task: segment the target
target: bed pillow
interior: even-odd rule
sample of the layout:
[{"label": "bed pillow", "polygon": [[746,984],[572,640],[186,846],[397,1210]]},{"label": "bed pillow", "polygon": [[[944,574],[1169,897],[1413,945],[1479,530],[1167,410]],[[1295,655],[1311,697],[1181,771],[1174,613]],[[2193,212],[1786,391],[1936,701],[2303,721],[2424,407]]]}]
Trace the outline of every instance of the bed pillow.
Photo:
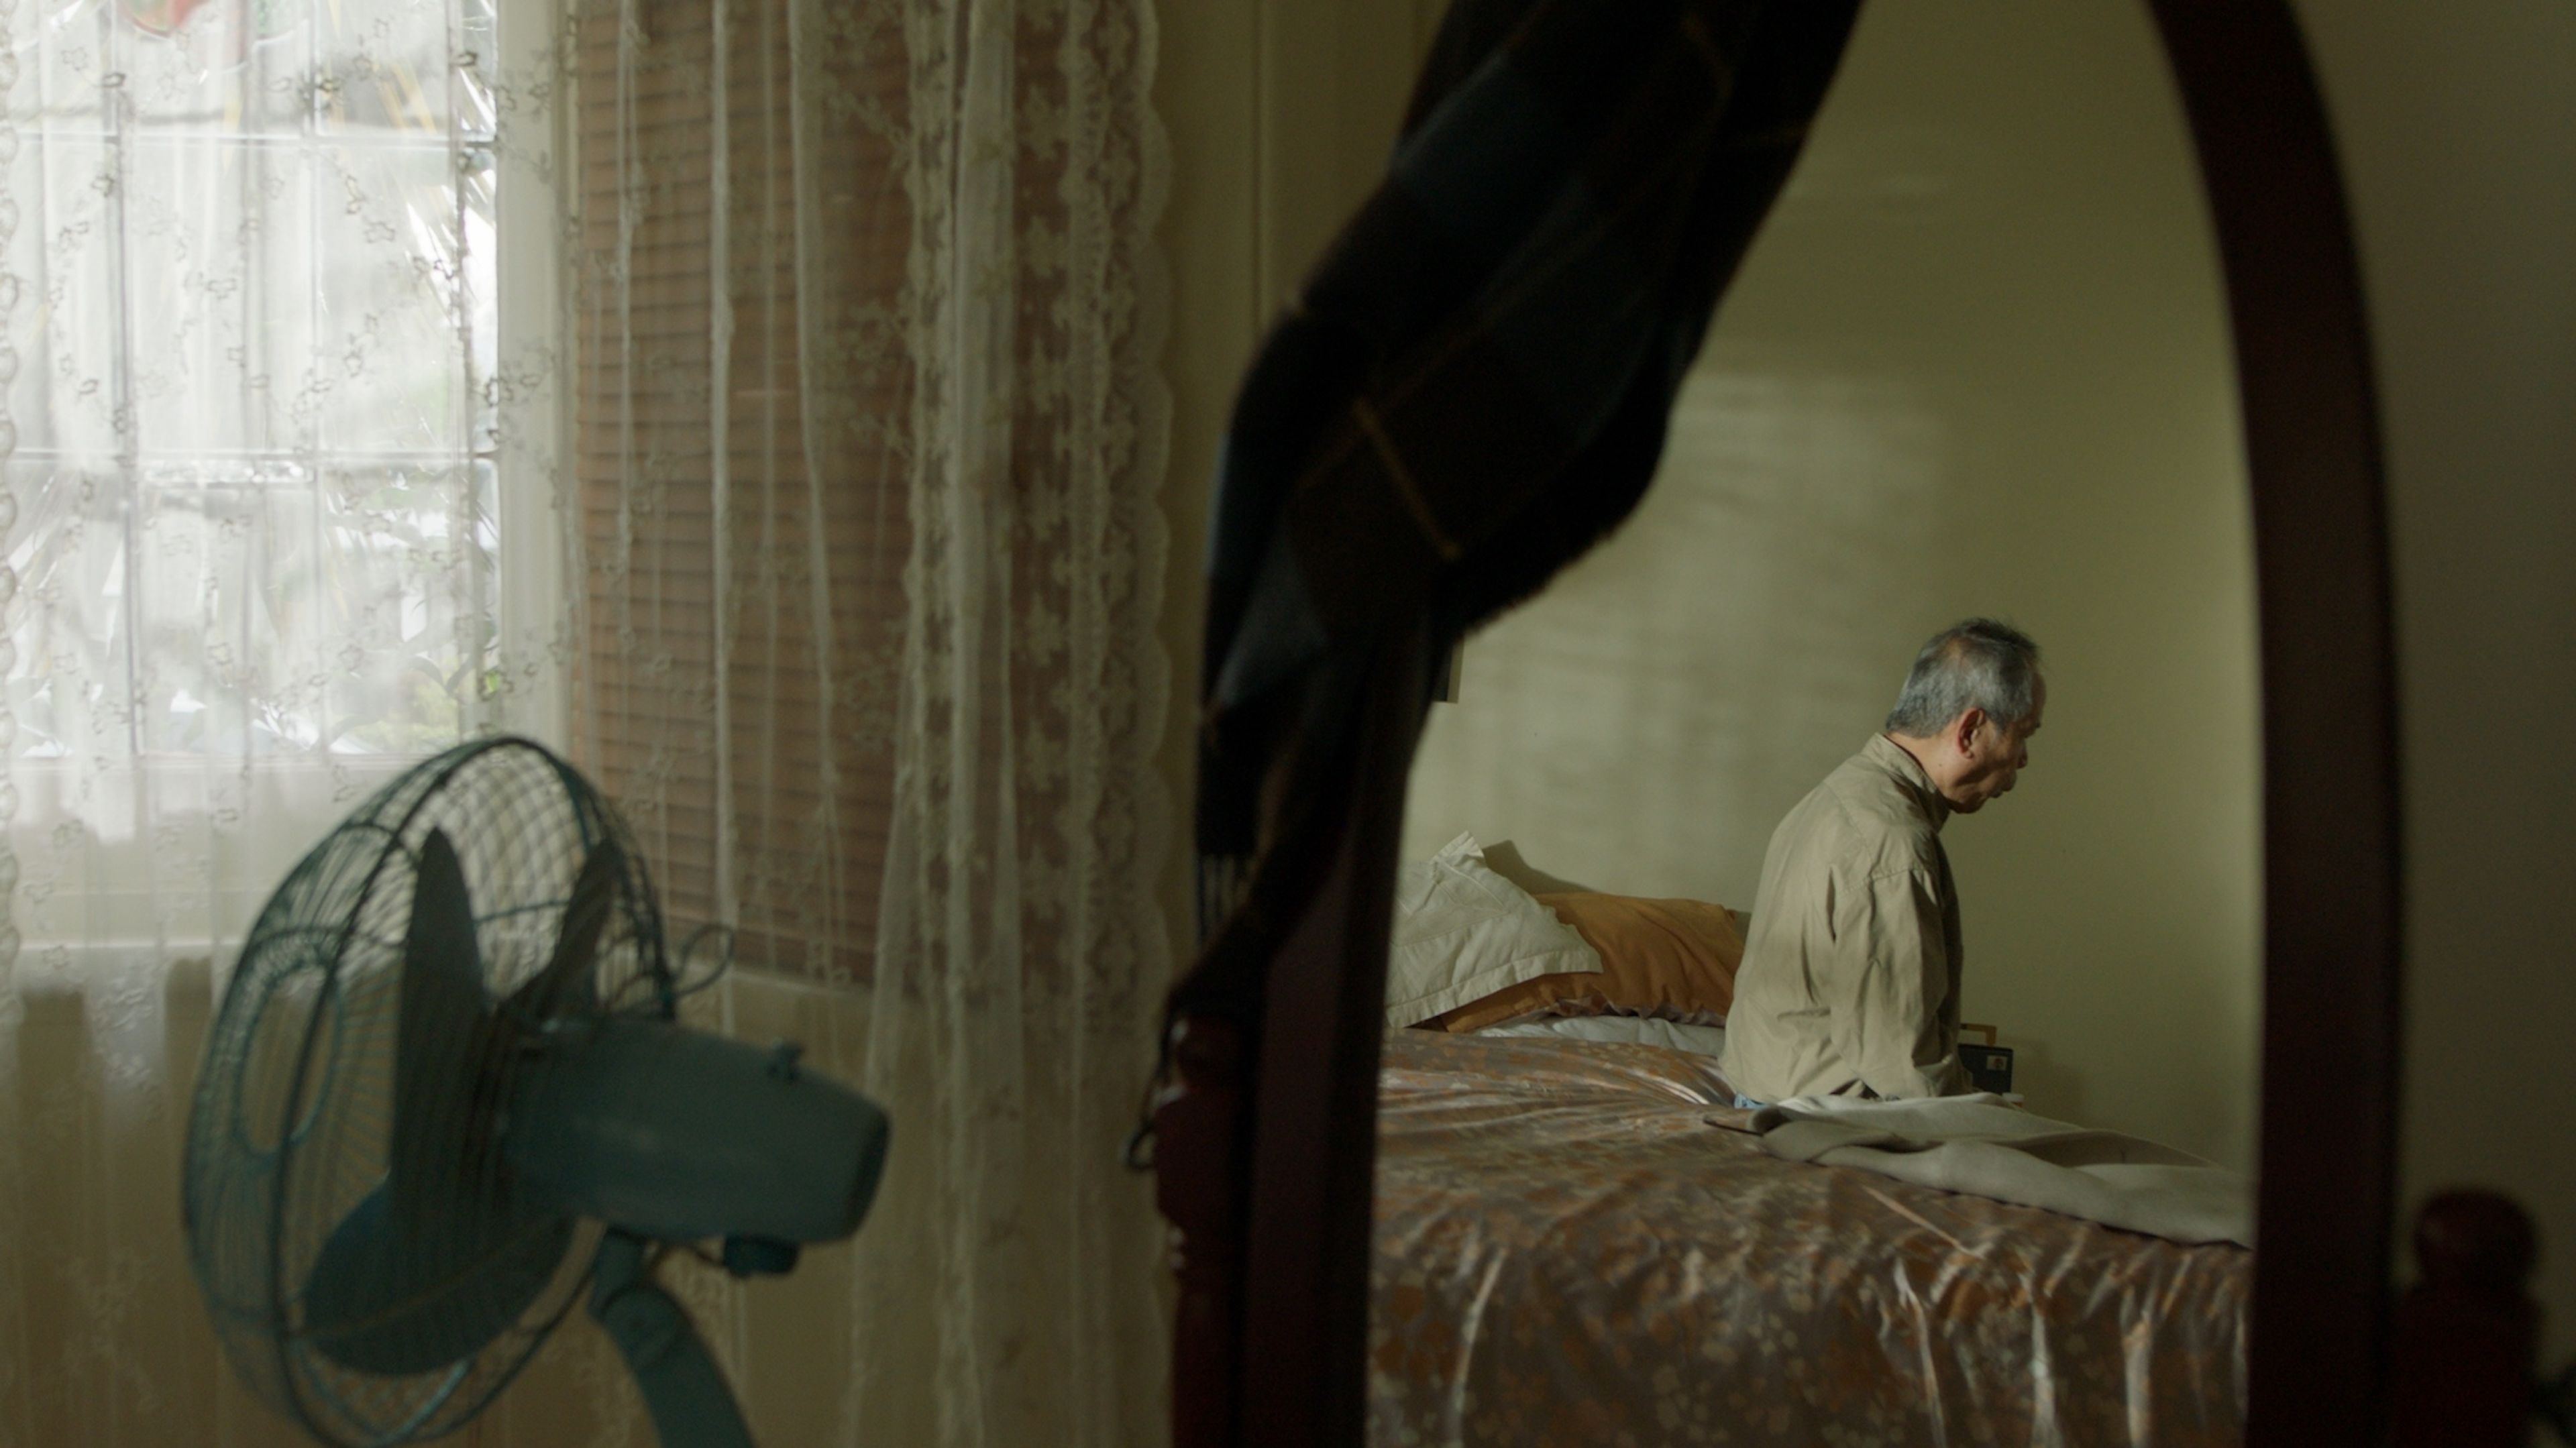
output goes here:
[{"label": "bed pillow", "polygon": [[1561,1039],[1605,1043],[1647,1045],[1688,1051],[1714,1058],[1724,1054],[1725,1027],[1637,1016],[1613,1015],[1564,1016],[1549,1015],[1491,1026],[1474,1033],[1480,1037]]},{"label": "bed pillow", "polygon": [[1743,953],[1742,925],[1735,913],[1720,905],[1684,899],[1651,899],[1590,893],[1567,893],[1536,896],[1597,952],[1602,965],[1593,972],[1563,972],[1527,978],[1440,1014],[1436,1026],[1452,1032],[1472,1031],[1519,1018],[1540,1015],[1630,1015],[1701,1024],[1722,1024],[1732,1001],[1734,978]]},{"label": "bed pillow", "polygon": [[1563,973],[1598,975],[1603,967],[1596,950],[1555,913],[1487,865],[1473,834],[1462,834],[1431,859],[1405,866],[1399,875],[1385,996],[1385,1022],[1394,1028],[1415,1025],[1535,979]]}]

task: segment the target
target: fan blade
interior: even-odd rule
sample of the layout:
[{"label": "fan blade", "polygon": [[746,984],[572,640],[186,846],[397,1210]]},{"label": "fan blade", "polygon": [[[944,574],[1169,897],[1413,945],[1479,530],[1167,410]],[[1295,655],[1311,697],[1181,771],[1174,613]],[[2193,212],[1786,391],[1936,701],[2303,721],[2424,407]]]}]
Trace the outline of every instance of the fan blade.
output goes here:
[{"label": "fan blade", "polygon": [[586,1006],[595,999],[593,969],[599,942],[616,903],[625,868],[624,853],[613,840],[603,841],[589,856],[577,878],[565,911],[553,957],[542,971],[515,989],[509,998],[504,1013],[524,1023],[554,1016],[568,999]]},{"label": "fan blade", "polygon": [[453,1183],[465,1169],[476,1122],[476,1089],[490,1043],[476,929],[460,862],[444,831],[432,830],[421,846],[406,945],[397,1027],[393,1132],[389,1164],[392,1202],[397,1228],[415,1219],[407,1197],[431,1183]]},{"label": "fan blade", "polygon": [[510,1033],[488,1008],[476,924],[461,862],[446,832],[433,829],[419,848],[400,990],[396,1040],[393,1121],[387,1179],[340,1220],[306,1278],[304,1328],[320,1351],[351,1368],[392,1375],[429,1371],[469,1355],[510,1326],[544,1289],[571,1242],[572,1218],[533,1206],[513,1193],[484,1149],[491,1143],[498,1070],[510,1045]]},{"label": "fan blade", "polygon": [[[348,1368],[389,1376],[434,1371],[473,1354],[514,1324],[545,1289],[572,1243],[573,1219],[523,1211],[487,1221],[480,1233],[432,1232],[424,1239],[397,1226],[390,1187],[379,1187],[355,1207],[328,1236],[305,1282],[303,1326],[317,1350]],[[488,1203],[461,1199],[451,1204],[461,1216],[471,1216]]]}]

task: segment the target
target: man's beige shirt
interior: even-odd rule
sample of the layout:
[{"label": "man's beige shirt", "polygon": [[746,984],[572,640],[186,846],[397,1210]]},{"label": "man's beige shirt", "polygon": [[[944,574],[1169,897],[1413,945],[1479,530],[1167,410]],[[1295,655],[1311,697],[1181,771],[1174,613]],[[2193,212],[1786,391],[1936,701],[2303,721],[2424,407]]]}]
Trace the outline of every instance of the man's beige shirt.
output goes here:
[{"label": "man's beige shirt", "polygon": [[1919,764],[1900,746],[1880,735],[1831,774],[1778,825],[1768,848],[1729,1017],[1722,1072],[1740,1094],[1766,1102],[1802,1095],[1867,1093],[1890,1098],[1953,1094],[1969,1088],[1957,1054],[1962,936],[1954,883],[1938,834],[1951,811]]}]

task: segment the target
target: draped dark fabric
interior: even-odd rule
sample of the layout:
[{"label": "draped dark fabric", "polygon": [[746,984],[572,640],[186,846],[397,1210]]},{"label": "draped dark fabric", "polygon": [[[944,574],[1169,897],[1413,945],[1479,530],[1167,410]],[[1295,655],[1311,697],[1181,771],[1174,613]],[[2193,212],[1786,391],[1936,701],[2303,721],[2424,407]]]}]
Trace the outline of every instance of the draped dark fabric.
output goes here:
[{"label": "draped dark fabric", "polygon": [[1206,1009],[1249,1021],[1263,969],[1352,806],[1347,771],[1359,716],[1388,648],[1440,648],[1535,589],[1630,513],[1661,455],[1670,405],[1716,305],[1794,162],[1842,53],[1859,0],[1455,0],[1420,80],[1387,176],[1345,228],[1266,339],[1245,380],[1224,442],[1210,548],[1197,803],[1203,954],[1174,992],[1172,1011]]}]

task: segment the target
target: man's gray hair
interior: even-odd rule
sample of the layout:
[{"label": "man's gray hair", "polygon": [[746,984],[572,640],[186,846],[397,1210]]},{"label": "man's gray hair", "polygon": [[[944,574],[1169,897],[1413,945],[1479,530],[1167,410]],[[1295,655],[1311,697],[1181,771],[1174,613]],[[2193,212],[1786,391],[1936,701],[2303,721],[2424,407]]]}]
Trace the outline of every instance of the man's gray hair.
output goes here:
[{"label": "man's gray hair", "polygon": [[2040,651],[2034,640],[2008,625],[1991,619],[1971,618],[1937,634],[1921,648],[1884,728],[1889,732],[1915,738],[1932,737],[1970,708],[1981,709],[1998,727],[2011,728],[2032,713],[2040,667]]}]

